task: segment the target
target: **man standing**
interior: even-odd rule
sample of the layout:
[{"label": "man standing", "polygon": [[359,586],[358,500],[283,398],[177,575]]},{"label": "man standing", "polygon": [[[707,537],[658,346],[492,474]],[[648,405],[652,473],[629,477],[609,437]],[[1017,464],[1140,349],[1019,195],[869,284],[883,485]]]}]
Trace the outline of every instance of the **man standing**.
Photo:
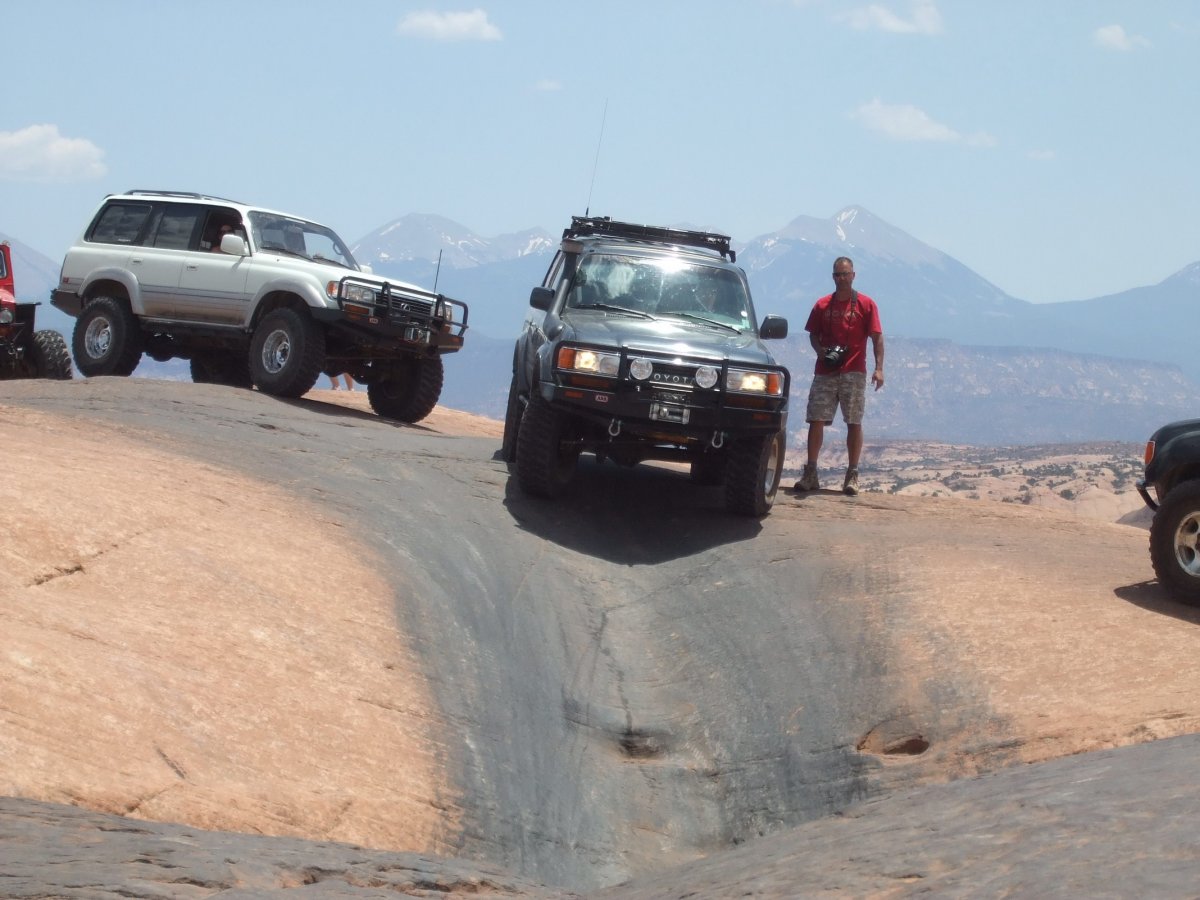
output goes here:
[{"label": "man standing", "polygon": [[805,327],[817,356],[815,369],[808,400],[806,419],[808,423],[807,461],[800,479],[793,488],[799,492],[819,489],[817,463],[823,440],[825,425],[831,424],[839,404],[847,430],[848,467],[843,486],[844,494],[858,494],[858,466],[863,444],[862,421],[865,407],[866,347],[868,336],[872,342],[875,367],[871,379],[876,391],[883,387],[884,343],[878,308],[871,298],[852,289],[855,275],[852,259],[840,256],[833,265],[834,292],[819,299],[814,305]]}]

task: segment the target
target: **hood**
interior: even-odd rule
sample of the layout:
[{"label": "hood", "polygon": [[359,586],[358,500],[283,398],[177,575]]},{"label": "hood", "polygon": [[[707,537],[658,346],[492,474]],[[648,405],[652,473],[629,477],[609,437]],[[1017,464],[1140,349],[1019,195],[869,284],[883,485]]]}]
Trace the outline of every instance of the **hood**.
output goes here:
[{"label": "hood", "polygon": [[561,337],[569,340],[636,351],[674,354],[758,365],[776,365],[774,358],[753,331],[738,334],[723,328],[690,322],[673,317],[646,319],[612,312],[575,310],[563,320],[564,330]]}]

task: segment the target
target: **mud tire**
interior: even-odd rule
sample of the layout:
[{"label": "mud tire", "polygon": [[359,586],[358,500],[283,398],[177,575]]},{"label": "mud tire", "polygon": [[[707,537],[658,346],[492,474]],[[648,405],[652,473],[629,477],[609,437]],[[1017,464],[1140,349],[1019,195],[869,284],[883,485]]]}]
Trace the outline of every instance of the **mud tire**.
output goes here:
[{"label": "mud tire", "polygon": [[1189,480],[1178,484],[1168,492],[1155,514],[1151,526],[1149,539],[1151,562],[1159,583],[1174,600],[1192,606],[1200,606],[1200,480]]},{"label": "mud tire", "polygon": [[501,450],[501,457],[510,466],[516,463],[518,455],[518,443],[524,407],[519,396],[517,380],[514,374],[510,385],[505,416]]},{"label": "mud tire", "polygon": [[293,398],[300,397],[313,388],[324,366],[325,360],[325,332],[307,314],[288,308],[280,308],[266,315],[255,329],[251,343],[248,365],[250,380],[262,391],[277,397]]},{"label": "mud tire", "polygon": [[516,465],[518,485],[525,494],[554,499],[565,490],[573,477],[580,449],[567,441],[569,420],[567,415],[556,409],[539,396],[535,395],[530,398],[522,416],[518,435]]},{"label": "mud tire", "polygon": [[368,399],[373,410],[381,417],[411,423],[420,421],[427,417],[437,405],[444,381],[444,367],[440,356],[415,358],[393,364],[382,377],[371,381],[367,387]]},{"label": "mud tire", "polygon": [[726,475],[726,508],[731,513],[758,518],[765,516],[772,507],[779,485],[783,467],[785,448],[785,439],[782,431],[769,435],[738,440],[730,446]]},{"label": "mud tire", "polygon": [[30,357],[34,377],[62,380],[70,380],[72,376],[72,366],[71,357],[65,339],[57,331],[44,330],[33,333]]},{"label": "mud tire", "polygon": [[137,319],[124,301],[108,296],[99,296],[88,302],[77,319],[72,338],[72,350],[76,366],[85,377],[104,376],[128,376],[137,368],[142,356],[143,338]]}]

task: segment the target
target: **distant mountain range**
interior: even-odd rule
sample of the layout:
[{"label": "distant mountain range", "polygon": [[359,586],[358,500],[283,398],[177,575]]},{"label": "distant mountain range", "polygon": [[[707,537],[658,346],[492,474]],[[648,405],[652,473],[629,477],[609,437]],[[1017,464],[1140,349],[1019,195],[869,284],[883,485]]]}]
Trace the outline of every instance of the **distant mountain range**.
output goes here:
[{"label": "distant mountain range", "polygon": [[[793,429],[798,431],[813,356],[801,327],[815,298],[831,291],[830,266],[836,255],[853,257],[858,275],[855,286],[879,301],[887,339],[889,384],[870,401],[869,424],[871,435],[988,444],[1114,440],[1141,441],[1162,421],[1200,414],[1197,398],[1200,364],[1187,323],[1200,301],[1200,261],[1156,284],[1086,301],[1034,304],[1010,296],[951,257],[892,226],[860,207],[848,207],[829,219],[800,216],[778,231],[733,244],[749,277],[758,311],[788,316],[793,335],[775,346],[795,375]],[[539,228],[487,239],[440,215],[410,214],[378,228],[351,245],[356,257],[379,274],[437,289],[470,304],[470,329],[463,353],[447,359],[445,405],[498,418],[502,416],[511,366],[512,343],[526,310],[530,288],[541,282],[559,239]],[[12,240],[19,296],[46,298],[57,277],[58,264]],[[68,334],[73,322],[46,304],[41,321]],[[138,374],[148,374],[154,363],[146,362]]]}]

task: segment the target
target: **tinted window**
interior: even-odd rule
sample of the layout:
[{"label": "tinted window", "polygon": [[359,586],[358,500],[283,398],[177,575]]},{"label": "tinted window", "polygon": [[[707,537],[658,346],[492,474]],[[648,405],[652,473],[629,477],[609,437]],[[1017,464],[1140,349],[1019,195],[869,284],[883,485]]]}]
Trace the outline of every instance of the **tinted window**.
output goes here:
[{"label": "tinted window", "polygon": [[192,206],[171,204],[164,209],[151,243],[154,247],[180,250],[189,248],[192,235],[201,213],[200,208]]},{"label": "tinted window", "polygon": [[97,218],[88,237],[89,241],[120,244],[134,244],[152,210],[151,204],[121,202],[107,205]]}]

